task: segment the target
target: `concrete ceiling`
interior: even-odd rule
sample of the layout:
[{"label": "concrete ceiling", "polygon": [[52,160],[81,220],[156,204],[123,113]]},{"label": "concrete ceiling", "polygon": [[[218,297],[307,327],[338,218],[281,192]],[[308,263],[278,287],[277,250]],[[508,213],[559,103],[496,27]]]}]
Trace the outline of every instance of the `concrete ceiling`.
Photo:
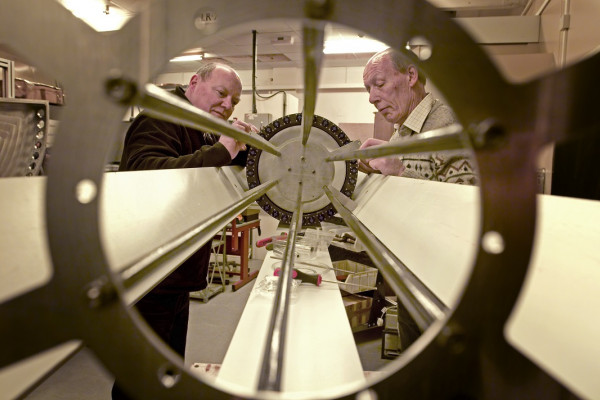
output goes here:
[{"label": "concrete ceiling", "polygon": [[[256,30],[256,39],[257,69],[263,69],[297,67],[303,67],[302,41],[302,27],[298,21],[270,21],[258,23],[250,28],[244,33],[228,37],[220,37],[207,46],[201,48],[207,59],[215,59],[222,60],[237,69],[242,70],[252,69],[252,51],[253,35],[252,30]],[[373,53],[353,53],[348,54],[324,55],[324,66],[363,66]],[[344,27],[335,27],[329,24],[326,28],[326,38],[346,38],[351,37],[358,38],[358,32]],[[171,62],[168,66],[168,72],[177,72],[195,70],[198,63],[175,63]]]},{"label": "concrete ceiling", "polygon": [[[257,69],[296,67],[302,68],[303,64],[302,51],[302,27],[299,20],[293,21],[276,20],[265,22],[261,22],[247,29],[245,33],[238,34],[234,36],[224,36],[217,39],[212,38],[211,44],[200,48],[186,50],[186,52],[203,52],[208,59],[222,60],[237,69],[243,70],[252,69],[252,30],[256,30],[257,56]],[[324,66],[363,66],[373,53],[368,54],[355,54],[325,55],[324,60]],[[146,6],[149,0],[110,0],[111,6],[119,8],[132,15],[137,13]],[[359,32],[346,28],[329,24],[326,28],[326,37],[338,38],[357,37]],[[198,69],[198,61],[188,62],[169,63],[165,72],[187,72]]]},{"label": "concrete ceiling", "polygon": [[[252,69],[252,30],[256,30],[257,52],[257,69],[286,68],[290,67],[303,68],[302,47],[302,28],[299,21],[280,21],[261,22],[249,28],[243,33],[228,37],[224,36],[215,40],[211,40],[211,44],[200,48],[187,50],[186,52],[204,52],[205,58],[222,60],[239,70],[245,70]],[[496,15],[518,15],[523,8],[527,0],[429,0],[434,4],[454,16],[467,16],[472,17]],[[323,60],[324,66],[330,67],[343,66],[364,66],[373,53],[325,55]],[[326,29],[326,38],[356,38],[360,33],[346,27],[336,26],[329,24]],[[147,4],[148,0],[110,0],[111,4],[133,14],[138,12]],[[189,72],[197,69],[198,61],[190,62],[168,63],[165,72]]]},{"label": "concrete ceiling", "polygon": [[[256,30],[257,54],[257,69],[288,68],[303,68],[302,39],[302,28],[300,20],[272,20],[248,24],[241,33],[228,36],[212,36],[210,44],[198,49],[190,49],[186,51],[200,51],[205,54],[205,58],[222,60],[239,70],[252,70],[252,48],[253,30]],[[470,17],[509,15],[519,15],[527,0],[429,0],[456,18],[464,16]],[[323,55],[323,67],[351,66],[364,66],[373,53],[351,53],[349,54]],[[132,17],[148,5],[149,0],[106,0],[111,7],[117,7]],[[359,32],[346,27],[329,24],[325,30],[326,38],[358,38]],[[198,61],[178,63],[170,62],[163,72],[186,72],[198,70]],[[39,76],[39,72],[19,71],[20,76],[28,79],[46,82],[45,78]],[[7,48],[3,53],[0,47],[0,56],[13,59]]]}]

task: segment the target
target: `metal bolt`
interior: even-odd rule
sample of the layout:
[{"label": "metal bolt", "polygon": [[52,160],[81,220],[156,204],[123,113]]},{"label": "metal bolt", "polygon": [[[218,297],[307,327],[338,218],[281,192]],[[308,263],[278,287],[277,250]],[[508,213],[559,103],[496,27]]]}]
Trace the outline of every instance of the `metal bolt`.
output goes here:
[{"label": "metal bolt", "polygon": [[461,327],[454,323],[450,323],[442,329],[438,338],[438,343],[447,349],[448,352],[453,355],[457,355],[461,354],[466,350],[467,346],[467,336]]},{"label": "metal bolt", "polygon": [[499,147],[505,144],[507,139],[506,131],[496,120],[489,118],[468,130],[474,147],[477,148],[494,148]]},{"label": "metal bolt", "polygon": [[94,286],[88,289],[86,294],[89,299],[93,301],[97,300],[100,297],[101,291],[100,287]]},{"label": "metal bolt", "polygon": [[112,71],[105,83],[105,90],[108,96],[115,101],[121,104],[130,104],[137,94],[137,84],[132,80],[123,78],[120,72],[115,70],[116,71]]},{"label": "metal bolt", "polygon": [[105,304],[115,298],[115,292],[112,286],[106,277],[102,277],[93,281],[84,288],[85,297],[88,304],[91,308],[95,308]]}]

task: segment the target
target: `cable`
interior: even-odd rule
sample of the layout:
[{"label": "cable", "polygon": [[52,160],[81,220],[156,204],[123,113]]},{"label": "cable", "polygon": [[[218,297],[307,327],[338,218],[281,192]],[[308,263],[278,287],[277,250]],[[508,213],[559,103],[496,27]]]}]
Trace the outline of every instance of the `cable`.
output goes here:
[{"label": "cable", "polygon": [[260,98],[265,99],[269,99],[280,93],[284,94],[283,95],[283,112],[282,116],[286,116],[287,96],[287,92],[283,90],[278,91],[268,96],[263,96],[259,94],[256,90],[256,88],[253,88],[253,94]]},{"label": "cable", "polygon": [[253,94],[252,99],[252,113],[257,114],[256,99],[255,95],[257,95],[256,88],[256,74],[257,52],[257,44],[256,39],[257,31],[252,29],[252,86],[252,90]]}]

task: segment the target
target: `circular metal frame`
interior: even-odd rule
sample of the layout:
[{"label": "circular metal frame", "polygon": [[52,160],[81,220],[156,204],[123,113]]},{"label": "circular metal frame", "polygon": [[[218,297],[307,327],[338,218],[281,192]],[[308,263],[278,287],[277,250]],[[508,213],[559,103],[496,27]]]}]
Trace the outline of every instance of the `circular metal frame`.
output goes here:
[{"label": "circular metal frame", "polygon": [[[412,37],[423,36],[432,44],[432,56],[418,64],[442,92],[464,126],[478,130],[490,125],[505,138],[501,146],[485,142],[475,150],[481,175],[482,234],[494,231],[505,243],[503,252],[486,252],[480,245],[473,273],[459,305],[442,325],[430,330],[398,360],[399,370],[389,371],[369,389],[380,398],[534,398],[541,387],[544,393],[554,393],[561,387],[509,345],[503,337],[503,327],[518,296],[529,262],[535,225],[535,158],[541,146],[600,124],[600,117],[585,104],[600,87],[596,73],[600,60],[598,56],[528,84],[514,86],[505,82],[483,52],[449,17],[424,1],[394,0],[296,1],[282,7],[278,0],[255,1],[250,8],[243,0],[194,2],[185,0],[153,1],[149,11],[113,34],[96,34],[56,3],[43,0],[11,1],[12,13],[0,13],[0,37],[10,37],[13,45],[31,61],[62,82],[69,94],[69,104],[65,107],[47,181],[46,202],[48,238],[55,272],[50,283],[0,305],[3,325],[12,329],[1,334],[4,343],[25,343],[2,352],[0,365],[7,365],[74,338],[81,338],[130,392],[144,398],[183,399],[192,396],[218,399],[231,397],[226,392],[179,371],[182,364],[115,295],[121,285],[111,273],[103,251],[99,217],[99,195],[82,204],[76,196],[76,189],[83,180],[101,193],[104,161],[114,139],[105,132],[118,132],[123,110],[104,96],[104,82],[114,68],[141,81],[147,80],[146,64],[154,74],[169,58],[216,33],[266,18],[314,18],[350,26],[401,50]],[[215,23],[198,23],[200,14],[210,12],[219,16]],[[150,32],[140,28],[142,18],[154,29]],[[161,371],[177,376],[177,380],[162,379]],[[38,316],[33,322],[28,315],[33,308]],[[47,46],[43,43],[61,43],[61,47]]]}]

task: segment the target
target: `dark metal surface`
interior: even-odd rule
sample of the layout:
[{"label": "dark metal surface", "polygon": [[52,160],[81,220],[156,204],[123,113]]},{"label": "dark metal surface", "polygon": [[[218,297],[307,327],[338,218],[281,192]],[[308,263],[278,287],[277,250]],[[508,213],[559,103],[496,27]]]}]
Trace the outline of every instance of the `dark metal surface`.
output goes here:
[{"label": "dark metal surface", "polygon": [[[145,37],[139,16],[118,32],[98,35],[57,3],[44,0],[1,1],[0,40],[8,40],[36,65],[63,83],[70,100],[63,113],[47,187],[47,230],[54,268],[53,280],[44,286],[0,305],[1,366],[9,365],[73,338],[82,338],[130,393],[141,399],[228,398],[232,396],[185,373],[181,359],[163,345],[119,298],[111,295],[112,280],[100,240],[98,196],[82,204],[74,194],[74,189],[84,179],[101,191],[104,162],[113,140],[106,132],[119,132],[123,110],[105,96],[103,84],[115,67],[126,75],[146,79],[141,70],[156,73],[168,59],[215,33],[252,20],[271,18],[322,18],[358,29],[400,50],[416,35],[424,36],[432,45],[432,57],[418,64],[444,95],[463,126],[478,125],[487,120],[494,120],[494,131],[504,138],[502,146],[482,146],[475,150],[481,177],[482,233],[497,232],[506,244],[503,252],[491,254],[480,246],[472,275],[458,307],[443,321],[434,323],[395,365],[398,369],[373,383],[371,390],[380,399],[490,398],[495,399],[567,398],[564,388],[508,344],[502,332],[518,295],[528,267],[535,227],[535,158],[544,144],[588,132],[600,126],[600,117],[591,101],[600,89],[600,55],[524,85],[510,85],[500,75],[481,49],[444,13],[421,0],[363,0],[287,2],[284,8],[278,0],[254,1],[251,6],[246,1],[154,1],[146,17],[152,30]],[[208,10],[219,16],[215,23],[194,23],[194,18]],[[327,3],[327,13],[311,14],[311,6]]]}]

